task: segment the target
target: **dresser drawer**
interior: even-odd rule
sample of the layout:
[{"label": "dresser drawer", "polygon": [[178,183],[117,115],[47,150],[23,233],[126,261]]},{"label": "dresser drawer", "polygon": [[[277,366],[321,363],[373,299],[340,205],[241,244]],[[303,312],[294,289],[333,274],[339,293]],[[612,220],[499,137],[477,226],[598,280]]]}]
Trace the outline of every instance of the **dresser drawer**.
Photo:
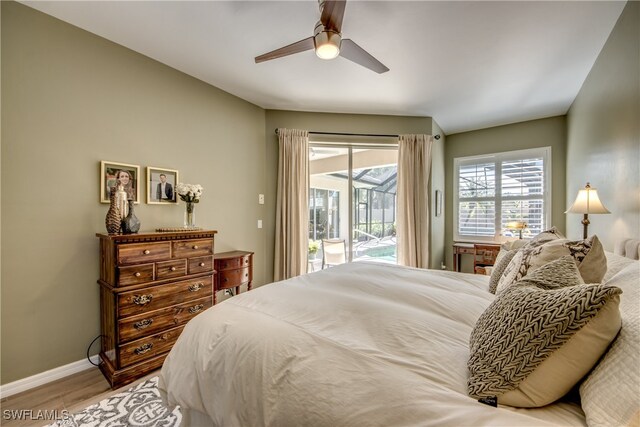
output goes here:
[{"label": "dresser drawer", "polygon": [[154,262],[171,258],[171,242],[161,242],[159,243],[151,243],[129,244],[119,245],[117,248],[117,261],[118,265]]},{"label": "dresser drawer", "polygon": [[136,363],[165,352],[169,351],[182,331],[184,326],[176,328],[134,341],[128,344],[119,347],[118,351],[120,360],[120,366],[124,367]]},{"label": "dresser drawer", "polygon": [[132,316],[118,322],[119,336],[119,342],[123,343],[129,341],[157,333],[164,330],[187,323],[194,316],[212,306],[212,297],[206,297],[146,313],[141,315]]},{"label": "dresser drawer", "polygon": [[156,280],[179,277],[187,274],[187,259],[180,259],[178,260],[173,260],[160,262],[156,263]]},{"label": "dresser drawer", "polygon": [[219,270],[231,269],[235,269],[243,267],[249,267],[249,256],[240,256],[235,258],[222,259],[216,260],[216,268]]},{"label": "dresser drawer", "polygon": [[118,316],[123,317],[138,314],[147,313],[151,311],[207,296],[212,295],[213,276],[210,275],[199,278],[161,285],[154,286],[133,291],[124,292],[118,295]]},{"label": "dresser drawer", "polygon": [[224,270],[218,273],[219,286],[218,289],[224,289],[239,286],[249,281],[249,268],[239,268],[241,269],[229,270]]},{"label": "dresser drawer", "polygon": [[460,247],[457,249],[457,253],[460,254],[475,254],[475,250],[474,247]]},{"label": "dresser drawer", "polygon": [[213,239],[204,239],[202,240],[190,240],[173,242],[173,258],[184,258],[202,256],[209,255],[213,255]]},{"label": "dresser drawer", "polygon": [[154,280],[154,264],[142,264],[131,266],[118,268],[118,275],[117,286],[126,286],[150,282]]},{"label": "dresser drawer", "polygon": [[193,274],[205,272],[213,270],[213,256],[207,256],[205,257],[190,258],[188,261],[188,270],[189,274]]}]

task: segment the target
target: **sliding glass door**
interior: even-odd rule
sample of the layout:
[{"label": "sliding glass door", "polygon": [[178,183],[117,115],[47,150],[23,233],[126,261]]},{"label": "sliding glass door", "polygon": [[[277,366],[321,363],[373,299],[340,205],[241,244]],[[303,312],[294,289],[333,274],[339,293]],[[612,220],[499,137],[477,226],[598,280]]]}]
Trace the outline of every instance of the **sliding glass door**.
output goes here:
[{"label": "sliding glass door", "polygon": [[309,154],[310,165],[309,218],[309,271],[321,269],[332,260],[331,264],[363,260],[396,263],[395,217],[396,213],[397,147],[363,146],[353,146],[345,144],[319,144],[311,143]]}]

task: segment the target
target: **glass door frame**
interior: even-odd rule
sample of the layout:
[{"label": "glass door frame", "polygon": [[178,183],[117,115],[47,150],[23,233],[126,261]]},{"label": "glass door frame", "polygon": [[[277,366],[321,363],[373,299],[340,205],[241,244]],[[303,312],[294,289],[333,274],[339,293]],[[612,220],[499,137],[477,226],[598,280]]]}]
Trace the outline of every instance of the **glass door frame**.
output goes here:
[{"label": "glass door frame", "polygon": [[309,153],[312,148],[339,148],[348,150],[348,168],[347,172],[348,180],[348,192],[347,196],[348,200],[348,225],[349,231],[345,239],[347,250],[347,262],[353,262],[353,236],[354,202],[353,198],[354,194],[353,187],[353,149],[377,149],[398,150],[398,143],[381,143],[369,142],[365,143],[353,142],[319,142],[309,141]]}]

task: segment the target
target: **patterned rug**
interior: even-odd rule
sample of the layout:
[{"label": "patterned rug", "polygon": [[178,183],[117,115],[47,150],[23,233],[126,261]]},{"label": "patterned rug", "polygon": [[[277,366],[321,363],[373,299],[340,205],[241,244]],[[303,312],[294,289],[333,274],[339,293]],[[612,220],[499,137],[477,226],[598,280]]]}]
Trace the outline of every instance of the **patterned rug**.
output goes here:
[{"label": "patterned rug", "polygon": [[122,426],[151,427],[174,427],[180,425],[182,417],[178,406],[171,412],[163,404],[157,387],[158,377],[154,377],[123,392],[114,395],[88,407],[79,413],[74,414],[47,427],[68,427],[72,426],[93,427],[117,427]]}]

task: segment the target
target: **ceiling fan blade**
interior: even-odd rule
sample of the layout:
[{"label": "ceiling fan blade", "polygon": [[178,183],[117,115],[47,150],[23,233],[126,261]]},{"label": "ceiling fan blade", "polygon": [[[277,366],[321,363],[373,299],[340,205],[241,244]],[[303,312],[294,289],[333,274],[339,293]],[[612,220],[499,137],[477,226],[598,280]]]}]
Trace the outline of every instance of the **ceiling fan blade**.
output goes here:
[{"label": "ceiling fan blade", "polygon": [[315,48],[314,41],[314,37],[310,37],[272,51],[259,56],[255,57],[255,63],[258,63],[282,57],[313,49]]},{"label": "ceiling fan blade", "polygon": [[324,3],[321,18],[321,22],[324,26],[326,30],[332,30],[340,33],[346,4],[346,0],[325,0]]},{"label": "ceiling fan blade", "polygon": [[388,68],[375,58],[350,39],[343,39],[341,44],[340,55],[341,56],[356,63],[380,74],[389,71],[389,68]]}]

